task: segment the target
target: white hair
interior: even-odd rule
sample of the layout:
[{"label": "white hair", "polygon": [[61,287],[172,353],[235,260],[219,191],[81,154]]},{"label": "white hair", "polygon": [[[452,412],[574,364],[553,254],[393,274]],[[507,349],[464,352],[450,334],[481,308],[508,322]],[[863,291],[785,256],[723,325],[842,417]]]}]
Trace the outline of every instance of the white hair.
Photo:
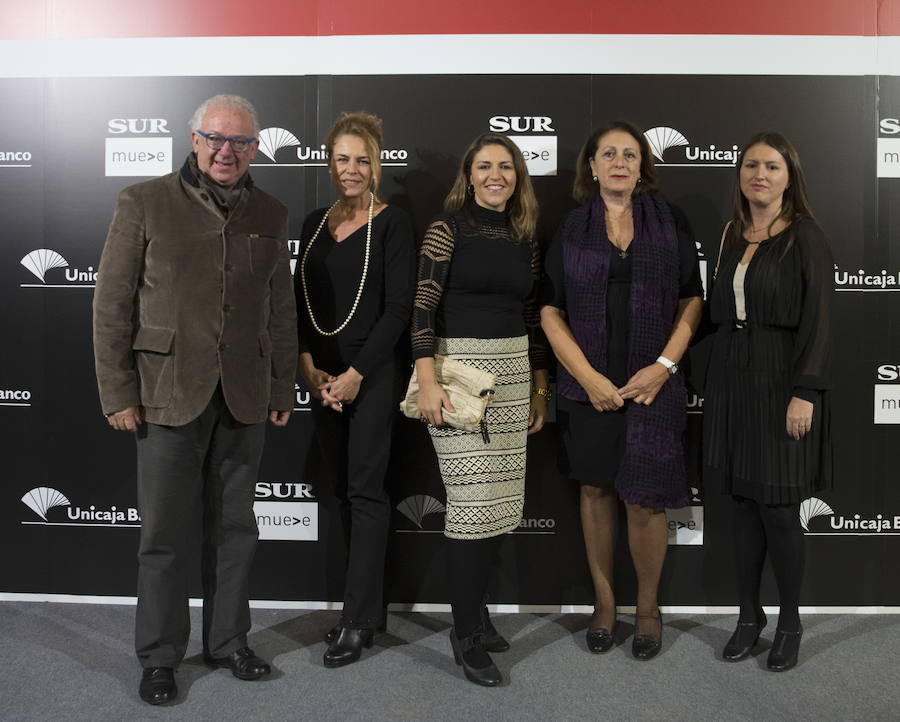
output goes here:
[{"label": "white hair", "polygon": [[232,94],[218,94],[204,101],[195,111],[190,121],[190,129],[193,131],[200,131],[202,122],[209,109],[213,107],[222,107],[233,109],[241,110],[247,113],[252,121],[254,138],[258,137],[260,129],[258,117],[254,106],[246,99],[240,96]]}]

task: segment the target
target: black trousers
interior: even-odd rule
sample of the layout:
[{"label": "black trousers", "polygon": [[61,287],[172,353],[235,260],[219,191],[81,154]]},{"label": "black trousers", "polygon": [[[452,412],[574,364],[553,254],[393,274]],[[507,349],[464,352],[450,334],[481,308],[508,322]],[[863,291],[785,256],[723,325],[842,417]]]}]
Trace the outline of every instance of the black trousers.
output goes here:
[{"label": "black trousers", "polygon": [[345,404],[341,413],[314,403],[313,407],[316,435],[326,466],[334,479],[335,493],[339,502],[348,557],[341,624],[349,629],[375,628],[382,622],[384,567],[390,517],[390,500],[385,488],[385,477],[389,459],[393,423],[397,412],[399,391],[395,363],[391,361],[363,379],[358,396],[352,404]]},{"label": "black trousers", "polygon": [[137,431],[138,501],[142,522],[138,561],[138,599],[135,634],[136,653],[143,667],[156,666],[177,667],[185,654],[190,632],[187,578],[187,564],[191,529],[198,504],[202,504],[203,649],[206,655],[220,658],[246,645],[250,622],[248,577],[259,533],[252,507],[265,430],[263,423],[248,425],[237,422],[228,410],[219,388],[200,417],[183,426],[169,427],[145,423]]}]

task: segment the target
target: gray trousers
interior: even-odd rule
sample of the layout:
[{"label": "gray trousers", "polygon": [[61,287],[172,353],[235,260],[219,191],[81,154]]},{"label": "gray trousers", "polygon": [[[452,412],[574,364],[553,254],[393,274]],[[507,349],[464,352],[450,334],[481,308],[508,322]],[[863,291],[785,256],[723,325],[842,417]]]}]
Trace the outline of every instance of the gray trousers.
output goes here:
[{"label": "gray trousers", "polygon": [[248,577],[259,534],[252,506],[265,435],[264,423],[249,425],[238,423],[231,415],[218,388],[201,416],[183,426],[171,427],[145,423],[137,431],[138,501],[142,521],[138,561],[138,599],[135,633],[135,650],[143,667],[160,666],[177,667],[186,652],[190,630],[187,573],[190,540],[198,503],[202,506],[203,651],[207,657],[224,657],[247,644],[246,636],[250,628]]}]

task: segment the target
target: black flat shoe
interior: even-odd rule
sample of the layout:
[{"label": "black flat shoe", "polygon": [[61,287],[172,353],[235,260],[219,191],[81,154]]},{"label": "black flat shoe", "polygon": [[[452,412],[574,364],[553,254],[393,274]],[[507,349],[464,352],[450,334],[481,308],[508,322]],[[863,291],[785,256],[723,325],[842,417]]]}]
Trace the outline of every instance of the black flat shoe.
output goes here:
[{"label": "black flat shoe", "polygon": [[738,622],[735,630],[724,647],[722,656],[725,661],[736,662],[746,658],[758,641],[761,632],[768,622],[764,611],[759,609],[758,622]]},{"label": "black flat shoe", "polygon": [[661,649],[661,642],[662,628],[661,615],[658,611],[658,615],[636,615],[636,621],[642,619],[652,619],[656,621],[659,629],[659,635],[655,636],[641,633],[642,634],[635,633],[632,646],[632,654],[635,659],[645,661],[651,659],[657,655]]},{"label": "black flat shoe", "polygon": [[139,690],[140,698],[145,702],[152,705],[158,705],[163,704],[177,697],[177,688],[174,678],[174,670],[170,667],[148,667],[143,669]]},{"label": "black flat shoe", "polygon": [[332,640],[323,656],[324,666],[331,668],[343,666],[358,661],[363,647],[368,648],[372,646],[374,634],[372,629],[355,629],[340,627],[340,632]]},{"label": "black flat shoe", "polygon": [[798,653],[803,632],[802,627],[797,632],[787,632],[777,629],[767,661],[767,668],[772,671],[780,672],[788,670],[796,666],[798,659]]},{"label": "black flat shoe", "polygon": [[586,642],[588,650],[592,653],[599,654],[608,652],[615,644],[614,632],[615,628],[615,622],[611,631],[603,627],[589,628],[586,634]]},{"label": "black flat shoe", "polygon": [[510,644],[497,630],[494,626],[490,618],[487,606],[485,605],[482,610],[482,625],[484,630],[483,641],[483,646],[486,651],[496,653],[501,653],[510,650]]},{"label": "black flat shoe", "polygon": [[206,660],[215,666],[229,668],[236,678],[249,681],[256,680],[270,673],[272,668],[266,661],[259,657],[248,647],[242,647],[226,657],[216,658],[210,658]]},{"label": "black flat shoe", "polygon": [[466,678],[476,684],[490,687],[499,685],[502,681],[502,677],[483,644],[483,634],[480,630],[467,637],[460,639],[456,636],[455,628],[450,629],[450,639],[456,664],[462,666]]}]

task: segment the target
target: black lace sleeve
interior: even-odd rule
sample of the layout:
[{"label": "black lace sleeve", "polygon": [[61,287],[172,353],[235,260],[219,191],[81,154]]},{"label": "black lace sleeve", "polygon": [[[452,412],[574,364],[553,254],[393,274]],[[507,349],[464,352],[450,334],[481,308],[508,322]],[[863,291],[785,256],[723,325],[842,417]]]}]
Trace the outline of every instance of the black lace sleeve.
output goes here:
[{"label": "black lace sleeve", "polygon": [[455,236],[449,219],[445,218],[433,222],[426,231],[419,253],[417,280],[411,325],[411,338],[413,359],[435,356],[435,336],[436,312],[441,300],[449,272],[454,249]]},{"label": "black lace sleeve", "polygon": [[524,305],[523,316],[529,339],[529,355],[531,369],[548,369],[550,364],[548,343],[541,327],[538,297],[540,292],[542,275],[541,254],[539,244],[534,242],[531,249],[531,269],[533,280],[532,291],[526,299]]}]

